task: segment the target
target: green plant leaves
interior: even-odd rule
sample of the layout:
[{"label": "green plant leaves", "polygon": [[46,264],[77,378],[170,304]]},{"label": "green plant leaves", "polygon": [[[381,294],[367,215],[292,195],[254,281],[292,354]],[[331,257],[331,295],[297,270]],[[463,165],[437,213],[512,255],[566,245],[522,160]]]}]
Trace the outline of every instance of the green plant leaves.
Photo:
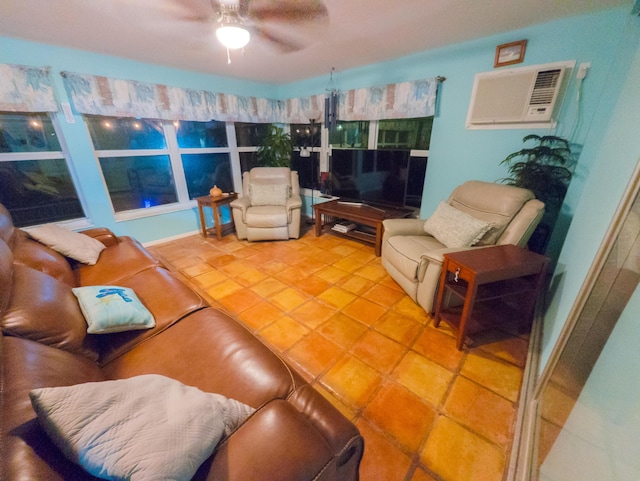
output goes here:
[{"label": "green plant leaves", "polygon": [[262,166],[275,167],[290,167],[291,152],[293,147],[290,134],[285,132],[283,128],[274,125],[268,134],[263,137],[261,144],[258,148],[257,152],[257,156]]}]

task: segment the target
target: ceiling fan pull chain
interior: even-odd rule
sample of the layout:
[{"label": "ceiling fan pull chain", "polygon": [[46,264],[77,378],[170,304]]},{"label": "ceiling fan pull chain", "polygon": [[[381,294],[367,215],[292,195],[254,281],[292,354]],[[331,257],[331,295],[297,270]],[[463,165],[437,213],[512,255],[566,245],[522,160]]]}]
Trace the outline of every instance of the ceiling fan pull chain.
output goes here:
[{"label": "ceiling fan pull chain", "polygon": [[231,63],[230,54],[229,48],[227,48],[227,50],[228,64],[230,64]]}]

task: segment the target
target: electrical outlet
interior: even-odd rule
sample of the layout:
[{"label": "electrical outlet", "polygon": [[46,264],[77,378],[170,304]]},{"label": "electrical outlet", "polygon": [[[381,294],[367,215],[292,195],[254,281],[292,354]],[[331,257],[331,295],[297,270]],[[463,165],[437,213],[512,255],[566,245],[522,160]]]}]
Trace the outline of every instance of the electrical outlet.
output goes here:
[{"label": "electrical outlet", "polygon": [[590,62],[580,63],[576,77],[579,79],[583,79],[586,77],[588,69],[592,66]]}]

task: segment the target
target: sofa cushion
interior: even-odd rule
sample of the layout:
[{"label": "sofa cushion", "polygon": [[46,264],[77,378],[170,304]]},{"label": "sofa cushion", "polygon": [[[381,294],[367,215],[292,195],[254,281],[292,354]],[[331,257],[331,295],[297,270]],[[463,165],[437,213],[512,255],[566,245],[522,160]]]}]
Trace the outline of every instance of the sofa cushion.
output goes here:
[{"label": "sofa cushion", "polygon": [[437,239],[447,247],[468,247],[477,243],[491,227],[489,223],[478,219],[451,206],[442,200],[438,206],[435,212],[425,221],[424,231]]},{"label": "sofa cushion", "polygon": [[28,234],[35,239],[62,254],[85,264],[94,265],[97,261],[101,252],[106,246],[97,240],[85,235],[66,229],[55,224],[47,224],[42,226],[31,228],[28,230]]},{"label": "sofa cushion", "polygon": [[56,251],[45,245],[28,237],[26,233],[20,230],[16,230],[12,240],[13,241],[11,246],[15,264],[24,265],[40,271],[66,283],[71,287],[75,286],[75,281],[72,269],[67,259]]},{"label": "sofa cushion", "polygon": [[287,212],[284,206],[252,206],[247,210],[246,219],[246,224],[251,227],[256,228],[270,228],[288,226],[288,217]]},{"label": "sofa cushion", "polygon": [[158,261],[149,254],[140,243],[134,240],[125,240],[102,251],[99,262],[95,265],[88,265],[82,264],[77,266],[74,271],[76,286],[103,285],[109,285],[120,284],[121,280],[137,273],[145,269],[159,265]]},{"label": "sofa cushion", "polygon": [[191,479],[202,462],[210,455],[222,436],[231,434],[253,411],[251,407],[217,394],[206,393],[161,375],[145,375],[128,379],[80,384],[73,386],[34,389],[30,393],[32,404],[44,429],[69,459],[81,465],[91,474],[108,479],[152,480],[157,479]]},{"label": "sofa cushion", "polygon": [[207,392],[215,392],[256,407],[276,398],[287,399],[297,386],[297,380],[288,366],[266,346],[238,322],[219,310],[208,307],[188,315],[166,330],[139,343],[132,349],[103,366],[103,372],[110,378],[124,378],[151,373],[161,374]]},{"label": "sofa cushion", "polygon": [[86,286],[72,289],[73,293],[77,298],[88,327],[87,332],[91,334],[98,334],[119,332],[151,328],[155,326],[155,319],[149,311],[140,301],[132,289],[118,286]]},{"label": "sofa cushion", "polygon": [[156,325],[153,329],[120,332],[98,336],[101,348],[100,363],[103,364],[120,355],[150,337],[158,334],[190,313],[204,307],[205,303],[201,297],[167,270],[160,267],[150,267],[120,281],[119,285],[132,289],[155,318]]},{"label": "sofa cushion", "polygon": [[13,336],[34,340],[54,347],[83,355],[96,361],[97,357],[96,341],[87,336],[87,330],[85,321],[77,301],[68,285],[48,275],[25,266],[15,265],[14,269],[12,294],[8,308],[0,320],[3,332]]},{"label": "sofa cushion", "polygon": [[62,386],[94,381],[101,381],[106,379],[94,361],[83,356],[26,339],[9,336],[0,336],[0,352],[2,352],[2,365],[3,387],[0,393],[2,405],[0,419],[1,433],[0,478],[8,480],[45,480],[49,481],[82,480],[89,478],[83,470],[64,458],[57,447],[51,442],[39,425],[29,398],[29,391],[39,387]]}]

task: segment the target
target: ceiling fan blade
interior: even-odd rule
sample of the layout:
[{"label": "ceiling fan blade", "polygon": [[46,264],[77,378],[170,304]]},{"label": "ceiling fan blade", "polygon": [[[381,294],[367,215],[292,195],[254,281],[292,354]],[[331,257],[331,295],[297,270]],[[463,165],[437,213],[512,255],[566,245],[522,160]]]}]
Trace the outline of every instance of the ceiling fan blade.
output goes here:
[{"label": "ceiling fan blade", "polygon": [[256,35],[269,42],[273,45],[279,50],[284,53],[290,53],[298,51],[303,49],[305,47],[301,43],[279,36],[273,34],[265,29],[257,27],[254,27],[253,30]]},{"label": "ceiling fan blade", "polygon": [[248,0],[240,3],[248,3],[248,10],[249,16],[260,21],[268,21],[291,22],[314,21],[326,19],[328,15],[327,9],[321,0]]}]

